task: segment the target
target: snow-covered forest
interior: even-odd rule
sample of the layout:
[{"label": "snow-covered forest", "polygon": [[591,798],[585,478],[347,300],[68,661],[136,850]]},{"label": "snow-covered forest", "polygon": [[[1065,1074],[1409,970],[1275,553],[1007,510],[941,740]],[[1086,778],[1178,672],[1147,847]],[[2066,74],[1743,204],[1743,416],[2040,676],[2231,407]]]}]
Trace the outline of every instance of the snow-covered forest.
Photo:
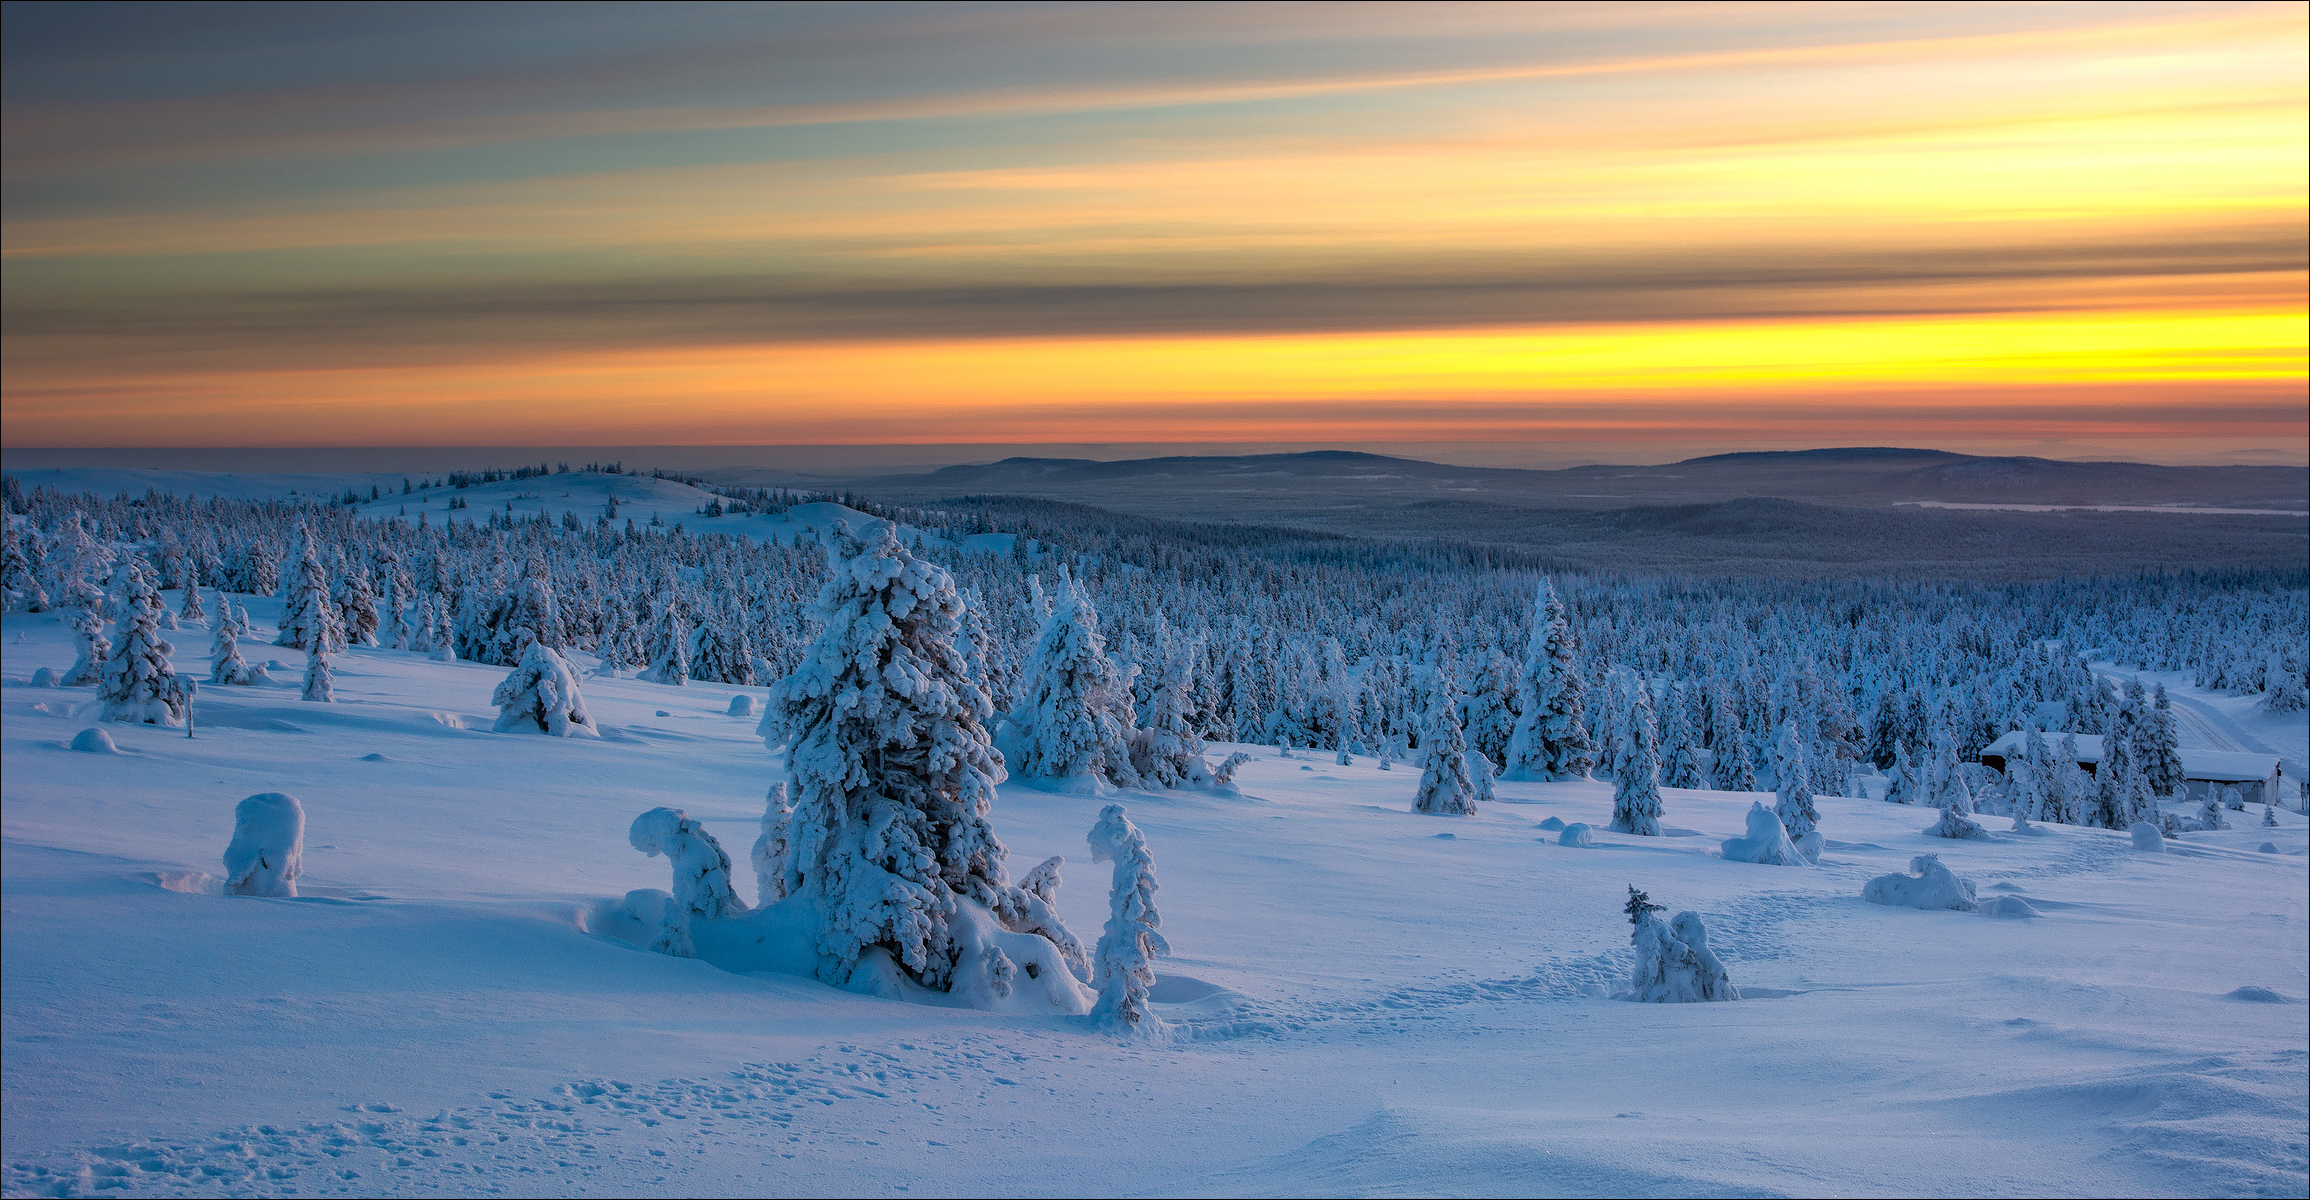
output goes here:
[{"label": "snow-covered forest", "polygon": [[[2300,999],[2303,739],[2310,571],[2216,571],[2002,583],[1677,577],[1566,571],[1518,549],[1133,518],[1067,504],[999,498],[892,507],[866,497],[724,488],[597,464],[412,479],[318,498],[79,494],[5,480],[11,874],[44,879],[76,870],[51,850],[159,862],[157,895],[386,901],[396,872],[437,880],[451,860],[483,875],[419,895],[555,897],[576,937],[702,967],[812,1007],[811,1036],[867,1039],[833,998],[995,1014],[1018,1037],[1090,1038],[1131,1079],[1157,1080],[1194,1048],[1310,1037],[1344,1014],[1603,999],[1696,1003],[1805,996],[1820,940],[1869,941],[1867,909],[1792,937],[1785,914],[1824,902],[2060,921],[2135,887],[2096,876],[2156,851],[2168,887],[2232,913],[2268,894],[2277,924],[2221,939],[2274,937],[2293,947],[2268,975],[2223,984],[2224,1002]],[[143,1190],[287,1190],[248,1161],[313,1155],[302,1133],[268,1151],[152,1150],[128,1161],[64,1137],[10,1141],[10,1193],[74,1194],[122,1177]],[[1448,884],[1467,956],[1433,974],[1405,944],[1367,945],[1459,844],[1501,838],[1557,855]],[[2108,1189],[2282,1190],[2303,1175],[2299,1132],[2260,1151],[2109,1168]],[[61,835],[118,786],[173,798],[130,815],[134,834]],[[911,1046],[882,1048],[865,1095],[938,1073]],[[433,1190],[452,1177],[403,1161],[328,1186]],[[379,785],[279,768],[284,751],[375,763]],[[1271,1176],[1150,1176],[1148,1185],[1271,1191],[1290,1171]],[[1539,924],[1493,919],[1486,898],[1539,885]],[[9,956],[12,994],[50,987],[44,949]],[[1976,937],[1954,927],[1916,933],[1947,962],[1979,955]],[[793,1065],[737,1068],[754,1101],[794,1083]],[[1313,1005],[1283,994],[1308,982],[1272,961],[1286,949],[1323,967]],[[388,1134],[443,1160],[448,1117]],[[179,814],[209,768],[251,786]],[[181,823],[229,825],[231,845],[167,847]],[[339,844],[407,842],[331,877]],[[650,1163],[560,1179],[643,1187]],[[555,1094],[579,1106],[635,1085],[574,1081]],[[1806,1190],[1775,1175],[1643,1175]],[[1329,977],[1340,970],[1387,980],[1377,997]],[[669,887],[616,888],[645,862]],[[464,1076],[438,1067],[420,1089],[437,1096]],[[545,1134],[524,1163],[574,1151]],[[1905,1185],[1860,1172],[1831,1190]],[[1164,922],[1182,903],[1201,945]],[[188,870],[223,847],[223,877]],[[1381,1020],[1350,1041],[1405,1032]]]},{"label": "snow-covered forest", "polygon": [[[2130,730],[2145,698],[2087,670],[2088,660],[2190,675],[2200,688],[2260,695],[2279,713],[2305,708],[2305,572],[2233,571],[1971,587],[1959,584],[1660,578],[1543,573],[1530,556],[1445,543],[1356,540],[1269,529],[1144,521],[1071,506],[1016,502],[924,509],[879,506],[850,496],[858,535],[871,517],[897,522],[911,551],[947,567],[965,604],[963,647],[996,712],[1014,713],[1045,674],[1054,609],[1082,626],[1116,695],[1097,698],[1124,737],[1173,719],[1204,738],[1405,758],[1424,743],[1445,658],[1469,748],[1501,766],[1536,686],[1559,688],[1581,705],[1592,745],[1609,745],[1624,712],[1606,700],[1608,672],[1625,667],[1645,684],[1674,786],[1776,786],[1774,744],[1793,722],[1813,791],[1853,795],[1853,779],[1943,744],[1967,760],[2003,733],[2031,726],[2095,735]],[[0,582],[12,609],[106,613],[126,567],[156,588],[281,597],[292,625],[332,615],[346,642],[511,667],[533,641],[660,681],[768,685],[792,672],[821,630],[812,602],[830,573],[826,536],[813,524],[786,542],[715,533],[715,516],[836,505],[834,499],[744,490],[688,523],[640,525],[608,505],[519,518],[485,509],[376,521],[352,506],[28,493],[10,479]],[[1536,589],[1545,581],[1557,596],[1566,652],[1532,661]]]}]

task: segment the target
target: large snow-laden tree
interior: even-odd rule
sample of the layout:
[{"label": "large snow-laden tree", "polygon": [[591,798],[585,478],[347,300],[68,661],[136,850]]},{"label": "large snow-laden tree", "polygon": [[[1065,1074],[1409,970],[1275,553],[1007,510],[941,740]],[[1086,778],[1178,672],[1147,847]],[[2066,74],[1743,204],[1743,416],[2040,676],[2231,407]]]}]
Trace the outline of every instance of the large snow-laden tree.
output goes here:
[{"label": "large snow-laden tree", "polygon": [[1114,863],[1110,894],[1110,915],[1092,956],[1091,983],[1100,997],[1092,1013],[1093,1022],[1146,1035],[1162,1030],[1164,1023],[1152,1013],[1149,993],[1155,981],[1153,959],[1171,952],[1160,931],[1161,919],[1153,897],[1159,886],[1143,834],[1130,822],[1122,805],[1107,804],[1087,837],[1095,860]]},{"label": "large snow-laden tree", "polygon": [[157,615],[163,610],[146,574],[133,560],[125,564],[119,583],[124,592],[122,607],[122,635],[104,666],[98,688],[105,721],[151,723],[173,728],[183,726],[194,693],[193,680],[176,674],[169,659],[175,648],[160,636]]},{"label": "large snow-laden tree", "polygon": [[1661,836],[1660,758],[1651,689],[1645,680],[1629,668],[1615,668],[1609,679],[1609,693],[1614,708],[1608,769],[1614,780],[1614,808],[1612,830],[1643,836]]},{"label": "large snow-laden tree", "polygon": [[1012,715],[1008,745],[1014,754],[1010,765],[1018,778],[1092,790],[1100,783],[1136,788],[1141,782],[1130,762],[1130,704],[1125,682],[1106,652],[1094,605],[1078,586],[1062,574],[1050,615],[1038,637],[1024,695]]},{"label": "large snow-laden tree", "polygon": [[1428,730],[1420,749],[1426,761],[1413,808],[1416,812],[1432,815],[1469,816],[1477,813],[1478,791],[1468,769],[1466,740],[1460,722],[1455,662],[1448,643],[1442,648],[1435,670],[1434,689],[1430,699]]},{"label": "large snow-laden tree", "polygon": [[503,733],[534,729],[554,737],[596,737],[600,735],[587,713],[576,670],[562,655],[541,641],[530,641],[520,661],[494,691],[491,702],[500,709],[492,731]]},{"label": "large snow-laden tree", "polygon": [[790,824],[787,893],[814,901],[822,918],[817,941],[828,981],[849,984],[870,954],[880,954],[917,984],[938,991],[952,990],[967,946],[960,907],[977,904],[994,914],[1028,908],[1028,897],[1004,880],[1004,850],[986,820],[1004,767],[985,730],[993,704],[956,647],[962,607],[949,572],[906,551],[887,522],[879,522],[860,539],[838,525],[830,546],[832,575],[819,594],[815,611],[822,630],[794,671],[774,687],[761,727],[767,744],[784,746],[794,811]]},{"label": "large snow-laden tree", "polygon": [[1549,580],[1543,578],[1536,601],[1530,642],[1519,681],[1522,709],[1510,740],[1503,777],[1511,780],[1558,781],[1587,778],[1596,759],[1587,726],[1577,649],[1565,608]]}]

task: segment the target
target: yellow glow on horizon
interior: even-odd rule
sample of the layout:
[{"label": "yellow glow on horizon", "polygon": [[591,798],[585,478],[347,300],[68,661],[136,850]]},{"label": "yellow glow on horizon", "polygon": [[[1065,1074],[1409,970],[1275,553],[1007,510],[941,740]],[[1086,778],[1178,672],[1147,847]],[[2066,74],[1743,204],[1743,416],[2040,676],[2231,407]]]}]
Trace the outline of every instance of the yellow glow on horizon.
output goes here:
[{"label": "yellow glow on horizon", "polygon": [[19,366],[9,413],[11,434],[37,444],[120,403],[126,408],[219,413],[232,422],[290,423],[306,441],[354,440],[444,416],[513,428],[564,425],[697,436],[701,431],[809,429],[807,440],[905,440],[912,426],[975,430],[975,440],[1045,440],[1053,418],[1092,419],[1193,441],[1189,425],[1249,418],[1280,429],[1279,408],[1306,410],[1300,421],[1316,427],[1350,409],[1408,414],[1424,405],[1481,415],[1543,417],[1560,404],[1584,411],[1615,402],[1631,410],[1614,423],[1641,426],[1646,405],[1769,401],[1783,416],[1848,415],[1856,395],[1948,394],[1941,406],[1993,412],[2034,388],[2088,419],[2099,386],[2187,385],[2201,391],[2301,386],[2310,327],[2302,310],[2200,309],[1878,319],[1733,322],[1254,336],[946,340],[727,345],[548,353],[483,362],[335,369],[239,370],[157,376],[115,371],[99,381],[53,377],[54,391]]}]

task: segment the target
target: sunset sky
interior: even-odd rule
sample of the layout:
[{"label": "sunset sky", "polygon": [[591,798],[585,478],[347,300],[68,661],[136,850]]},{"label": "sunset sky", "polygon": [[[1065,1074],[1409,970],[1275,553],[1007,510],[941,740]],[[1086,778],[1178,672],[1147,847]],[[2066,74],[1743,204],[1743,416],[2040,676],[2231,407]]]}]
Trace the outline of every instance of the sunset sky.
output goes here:
[{"label": "sunset sky", "polygon": [[8,6],[4,45],[4,420],[8,447],[874,443],[1467,443],[1632,462],[1752,448],[1886,444],[2171,461],[2304,461],[2310,272],[2310,6],[2275,4],[1619,5],[316,7]]}]

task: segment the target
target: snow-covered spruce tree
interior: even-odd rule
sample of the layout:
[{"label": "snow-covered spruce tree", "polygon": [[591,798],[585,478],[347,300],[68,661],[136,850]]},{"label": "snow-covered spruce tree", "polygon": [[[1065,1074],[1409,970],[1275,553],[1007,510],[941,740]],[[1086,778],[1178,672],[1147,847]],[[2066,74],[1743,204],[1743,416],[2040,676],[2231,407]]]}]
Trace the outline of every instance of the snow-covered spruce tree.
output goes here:
[{"label": "snow-covered spruce tree", "polygon": [[1980,839],[1989,837],[1986,830],[1972,819],[1973,801],[1953,742],[1945,740],[1936,748],[1935,768],[1930,773],[1934,783],[1933,803],[1942,811],[1941,819],[1928,833],[1934,836],[1959,839]]},{"label": "snow-covered spruce tree", "polygon": [[1578,670],[1577,651],[1566,610],[1549,580],[1543,578],[1536,602],[1531,639],[1519,680],[1522,709],[1510,741],[1503,777],[1515,781],[1562,781],[1587,778],[1596,758],[1586,722],[1582,680]]},{"label": "snow-covered spruce tree", "polygon": [[[338,628],[334,606],[330,603],[327,580],[314,536],[309,529],[301,529],[303,545],[301,558],[290,578],[281,585],[282,610],[275,645],[294,649],[312,649],[322,626]],[[341,630],[336,643],[323,648],[326,653],[341,646]]]},{"label": "snow-covered spruce tree", "polygon": [[1016,685],[1010,649],[988,624],[984,600],[976,587],[966,593],[962,628],[963,650],[972,676],[986,688],[998,713],[1008,713],[1013,704]]},{"label": "snow-covered spruce tree", "polygon": [[346,572],[338,582],[333,601],[340,618],[348,645],[373,646],[378,645],[377,634],[380,623],[377,601],[364,571],[354,568]]},{"label": "snow-covered spruce tree", "polygon": [[1161,919],[1153,898],[1158,886],[1143,835],[1128,819],[1123,805],[1107,804],[1087,837],[1095,860],[1114,862],[1110,896],[1110,915],[1092,957],[1092,985],[1100,996],[1091,1014],[1094,1022],[1139,1033],[1159,1032],[1165,1024],[1151,1012],[1149,994],[1155,980],[1153,959],[1171,952],[1160,931]]},{"label": "snow-covered spruce tree", "polygon": [[532,640],[524,651],[522,659],[493,692],[492,701],[500,710],[492,731],[511,732],[533,728],[555,737],[599,737],[586,710],[575,668],[559,653],[541,641]]},{"label": "snow-covered spruce tree", "polygon": [[49,606],[47,593],[40,583],[30,558],[25,554],[15,524],[9,523],[0,532],[0,609],[33,613],[45,612]]},{"label": "snow-covered spruce tree", "polygon": [[[1481,752],[1471,747],[1466,756],[1467,771],[1480,804],[1495,801],[1497,772],[1491,761]],[[1339,765],[1351,765],[1346,760]]]},{"label": "snow-covered spruce tree", "polygon": [[303,676],[300,699],[307,702],[333,703],[334,697],[330,654],[319,650],[308,651],[307,667]]},{"label": "snow-covered spruce tree", "polygon": [[1648,894],[1631,887],[1625,910],[1633,927],[1631,937],[1637,956],[1629,999],[1639,1002],[1666,1003],[1727,1001],[1740,998],[1719,958],[1708,948],[1705,926],[1696,912],[1681,912],[1670,922],[1662,922],[1655,914],[1665,909],[1650,902]]},{"label": "snow-covered spruce tree", "polygon": [[1665,758],[1662,783],[1669,787],[1704,790],[1711,787],[1705,764],[1705,749],[1700,745],[1701,737],[1692,720],[1691,701],[1684,684],[1673,685],[1665,700],[1669,710],[1661,738],[1661,748]]},{"label": "snow-covered spruce tree", "polygon": [[301,805],[295,797],[280,793],[264,793],[247,797],[236,805],[234,834],[223,856],[226,895],[295,898],[297,879],[301,877],[301,845],[305,822]]},{"label": "snow-covered spruce tree", "polygon": [[212,667],[210,681],[212,685],[244,685],[251,682],[248,665],[238,651],[238,634],[234,622],[220,619],[217,623],[212,644]]},{"label": "snow-covered spruce tree", "polygon": [[686,625],[672,604],[668,603],[664,608],[653,642],[658,648],[644,679],[671,686],[684,686],[690,677],[687,644],[689,637]]},{"label": "snow-covered spruce tree", "polygon": [[1198,787],[1210,782],[1210,769],[1202,754],[1202,741],[1188,724],[1191,685],[1187,655],[1175,652],[1167,657],[1151,686],[1148,724],[1135,733],[1131,747],[1131,763],[1145,782],[1165,788]]},{"label": "snow-covered spruce tree", "polygon": [[2225,806],[2220,791],[2210,786],[2198,819],[2200,829],[2208,831],[2217,831],[2229,828],[2223,811]]},{"label": "snow-covered spruce tree", "polygon": [[1777,801],[1775,812],[1792,839],[1802,839],[1818,829],[1820,820],[1810,787],[1806,745],[1794,721],[1783,724],[1772,746]]},{"label": "snow-covered spruce tree", "polygon": [[2157,799],[2153,794],[2145,771],[2138,767],[2128,773],[2119,785],[2116,810],[2120,824],[2115,828],[2129,828],[2135,823],[2145,821],[2155,823],[2160,813]]},{"label": "snow-covered spruce tree", "polygon": [[1904,741],[1896,737],[1893,742],[1891,776],[1885,799],[1892,803],[1911,805],[1918,803],[1920,790],[1917,768],[1908,755]]},{"label": "snow-covered spruce tree", "polygon": [[2282,654],[2271,654],[2264,671],[2265,694],[2263,705],[2266,711],[2278,714],[2299,713],[2310,707],[2310,672],[2306,672],[2304,657],[2292,650]]},{"label": "snow-covered spruce tree", "polygon": [[2154,691],[2154,707],[2144,714],[2138,725],[2132,748],[2136,772],[2141,775],[2148,792],[2159,799],[2170,799],[2185,785],[2178,744],[2178,732],[2165,690],[2161,682]]},{"label": "snow-covered spruce tree", "polygon": [[742,635],[734,638],[711,619],[702,619],[691,632],[686,664],[688,678],[750,687],[756,683],[750,653],[743,643]]},{"label": "snow-covered spruce tree", "polygon": [[1614,714],[1608,769],[1615,781],[1612,830],[1643,836],[1660,836],[1662,808],[1659,775],[1660,763],[1650,686],[1630,668],[1615,668],[1608,679]]},{"label": "snow-covered spruce tree", "polygon": [[1131,788],[1141,783],[1129,760],[1130,729],[1120,717],[1129,712],[1128,693],[1098,631],[1096,610],[1082,590],[1062,575],[1051,613],[1037,639],[1025,693],[1011,717],[1012,768],[1017,778],[1094,789],[1099,781]]},{"label": "snow-covered spruce tree", "polygon": [[1428,729],[1420,747],[1426,763],[1415,799],[1415,812],[1432,815],[1470,816],[1477,811],[1477,789],[1469,775],[1465,737],[1460,721],[1455,665],[1448,642],[1441,649],[1435,671],[1435,684],[1428,711]]},{"label": "snow-covered spruce tree", "polygon": [[93,607],[76,610],[69,620],[78,640],[78,654],[75,662],[62,678],[60,686],[73,687],[99,685],[104,669],[112,654],[112,643],[105,633],[105,621]]},{"label": "snow-covered spruce tree", "polygon": [[758,836],[751,848],[750,859],[757,883],[757,906],[766,907],[786,898],[789,831],[793,810],[789,800],[787,783],[781,781],[770,784]]},{"label": "snow-covered spruce tree", "polygon": [[658,806],[639,815],[629,828],[629,844],[648,856],[665,855],[672,868],[672,895],[692,919],[711,920],[748,911],[747,905],[734,892],[729,858],[709,832],[678,809]]},{"label": "snow-covered spruce tree", "polygon": [[178,615],[180,622],[187,623],[206,623],[207,614],[200,595],[200,588],[196,585],[184,588],[184,597]]},{"label": "snow-covered spruce tree", "polygon": [[176,675],[170,662],[175,647],[161,638],[154,614],[161,611],[158,600],[143,572],[130,566],[122,583],[127,592],[123,606],[123,635],[104,666],[97,697],[104,702],[104,720],[149,723],[173,728],[183,726],[192,698],[192,680]]},{"label": "snow-covered spruce tree", "polygon": [[766,744],[784,745],[795,810],[790,826],[786,893],[814,900],[823,916],[817,940],[828,982],[849,984],[870,952],[882,955],[922,987],[951,991],[965,953],[962,905],[977,904],[997,915],[1026,908],[1027,896],[1004,881],[1003,849],[986,820],[1003,768],[985,729],[993,705],[955,646],[962,606],[948,572],[905,551],[889,522],[878,522],[862,540],[838,524],[831,546],[831,574],[815,605],[821,631],[793,672],[774,686],[762,725]]}]

